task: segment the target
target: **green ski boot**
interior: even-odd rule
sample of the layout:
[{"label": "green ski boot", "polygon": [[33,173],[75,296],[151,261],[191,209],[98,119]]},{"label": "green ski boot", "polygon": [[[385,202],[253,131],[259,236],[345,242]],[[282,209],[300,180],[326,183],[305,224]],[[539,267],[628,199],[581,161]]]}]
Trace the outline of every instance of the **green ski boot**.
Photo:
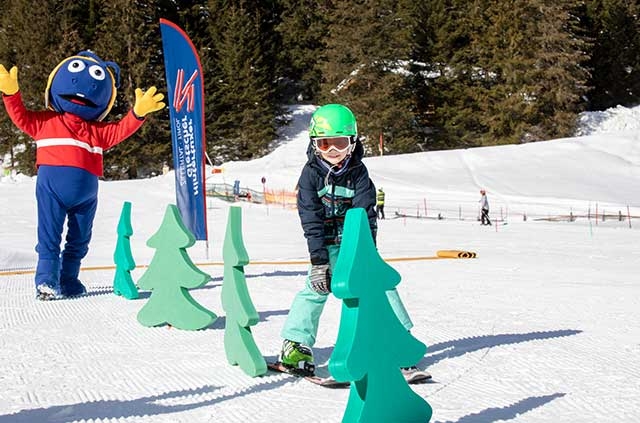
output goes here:
[{"label": "green ski boot", "polygon": [[315,369],[313,358],[313,354],[311,348],[294,341],[287,340],[285,339],[283,343],[282,350],[280,356],[280,360],[283,365],[298,374],[305,376],[310,376],[314,375]]}]

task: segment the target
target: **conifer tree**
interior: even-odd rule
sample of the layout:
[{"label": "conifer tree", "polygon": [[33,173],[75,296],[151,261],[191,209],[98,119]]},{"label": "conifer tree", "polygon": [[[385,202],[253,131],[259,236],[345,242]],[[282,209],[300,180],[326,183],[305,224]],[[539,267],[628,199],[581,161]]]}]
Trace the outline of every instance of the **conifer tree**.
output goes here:
[{"label": "conifer tree", "polygon": [[414,116],[417,129],[415,133],[416,143],[422,151],[444,149],[448,148],[448,139],[437,137],[437,123],[433,111],[438,103],[439,91],[435,89],[434,82],[438,79],[443,77],[442,70],[435,59],[436,50],[435,46],[437,26],[432,23],[436,19],[443,21],[442,17],[448,13],[444,6],[435,1],[425,1],[415,3],[412,11],[415,21],[419,23],[415,27],[414,40],[415,44],[411,54],[411,84],[414,101]]},{"label": "conifer tree", "polygon": [[280,22],[276,28],[283,43],[278,57],[279,67],[286,81],[294,86],[295,95],[302,95],[303,101],[315,101],[319,92],[322,75],[319,63],[324,54],[325,39],[328,35],[327,18],[331,9],[326,3],[313,0],[281,0],[280,5],[282,10],[280,16]]},{"label": "conifer tree", "polygon": [[191,330],[203,329],[210,325],[217,319],[216,315],[199,304],[189,293],[189,289],[202,287],[211,279],[209,275],[199,270],[191,260],[185,249],[195,244],[195,237],[184,225],[177,206],[170,204],[167,208],[162,224],[156,233],[147,241],[147,245],[156,250],[149,266],[138,282],[139,289],[152,290],[148,301],[138,313],[138,321],[145,326],[157,326],[165,323],[180,329]]},{"label": "conifer tree", "polygon": [[637,105],[640,101],[640,4],[636,2],[623,0],[593,0],[586,3],[586,9],[583,17],[588,34],[593,40],[593,48],[591,58],[588,64],[592,74],[590,86],[588,106],[590,110],[601,110],[618,105],[630,107]]},{"label": "conifer tree", "polygon": [[342,103],[351,108],[358,117],[358,130],[370,152],[377,152],[380,133],[384,136],[387,153],[400,153],[417,151],[414,136],[414,117],[412,113],[413,96],[406,74],[412,46],[411,34],[415,23],[410,12],[409,2],[404,0],[375,0],[377,1],[335,2],[335,9],[329,15],[329,36],[326,41],[326,57],[321,64],[323,79],[321,103]]},{"label": "conifer tree", "polygon": [[439,137],[453,139],[453,147],[515,143],[542,140],[569,135],[574,128],[577,114],[581,109],[582,97],[586,90],[588,74],[582,63],[588,56],[587,45],[580,36],[571,1],[559,1],[552,4],[543,0],[505,2],[493,1],[452,1],[448,17],[440,13],[438,20],[430,24],[437,38],[435,62],[444,63],[439,77],[434,80],[434,92],[442,93],[436,102],[434,121],[439,128]]},{"label": "conifer tree", "polygon": [[224,339],[225,353],[230,364],[237,365],[248,375],[253,377],[265,374],[267,370],[267,364],[262,354],[255,343],[250,327],[256,325],[259,321],[259,316],[252,302],[246,283],[244,268],[250,261],[242,237],[242,209],[238,207],[230,207],[223,249],[224,273],[222,292],[222,305],[226,313],[226,319]]},{"label": "conifer tree", "polygon": [[395,314],[388,300],[387,291],[395,288],[400,281],[400,275],[379,256],[372,238],[365,209],[357,208],[347,211],[340,254],[332,278],[332,293],[343,301],[338,338],[329,363],[329,371],[338,381],[351,381],[349,400],[342,422],[386,423],[390,422],[427,423],[433,414],[430,405],[409,387],[399,368],[415,365],[424,355],[426,347],[406,330]]},{"label": "conifer tree", "polygon": [[[44,95],[48,76],[57,64],[65,58],[76,53],[80,46],[79,32],[81,28],[77,23],[78,15],[86,3],[85,1],[75,2],[71,0],[60,1],[43,0],[35,7],[31,2],[15,1],[8,1],[3,5],[1,15],[3,46],[0,51],[5,51],[0,60],[6,67],[17,66],[19,70],[18,78],[22,97],[26,108],[33,110],[44,110]],[[27,175],[33,175],[35,171],[35,145],[30,137],[20,131],[15,131],[15,127],[6,122],[0,126],[5,138],[11,138],[10,144],[24,146],[15,155],[15,160],[18,164],[17,169]]]},{"label": "conifer tree", "polygon": [[[207,107],[213,109],[208,112],[207,138],[208,150],[218,161],[227,160],[246,160],[260,157],[266,153],[275,136],[275,110],[271,68],[267,62],[268,55],[265,51],[261,38],[266,35],[261,32],[266,14],[257,4],[241,0],[227,2],[209,1],[212,36],[212,53],[217,63],[212,82],[206,86],[211,91],[207,98]],[[225,22],[224,26],[216,25],[220,22]]]},{"label": "conifer tree", "polygon": [[[517,85],[522,88],[516,93],[533,107],[524,116],[526,127],[517,133],[518,142],[536,141],[567,137],[573,135],[576,128],[578,114],[584,110],[584,97],[587,91],[589,74],[584,64],[589,58],[589,45],[581,36],[574,10],[575,2],[571,0],[563,0],[550,3],[543,0],[538,0],[537,4],[526,2],[525,12],[536,24],[523,41],[524,45],[531,49],[531,54],[537,58],[533,72],[527,73],[524,83]],[[512,90],[509,94],[515,98],[516,91]],[[510,110],[506,101],[505,109]]]},{"label": "conifer tree", "polygon": [[[0,155],[4,160],[7,155],[9,163],[3,162],[4,167],[10,166],[12,167],[16,165],[15,155],[16,137],[13,133],[17,134],[22,131],[15,131],[15,126],[4,109],[5,108],[0,106]],[[8,30],[10,22],[7,16],[7,6],[9,6],[7,1],[3,1],[2,6],[4,13],[0,14],[0,28],[4,28],[0,33],[0,63],[9,69],[16,62],[11,53],[12,49],[11,43],[12,37]]]},{"label": "conifer tree", "polygon": [[[94,51],[105,60],[111,60],[119,65],[121,72],[121,85],[118,89],[117,101],[107,119],[113,120],[118,119],[131,110],[135,99],[134,90],[139,87],[145,90],[154,85],[167,97],[161,39],[159,28],[159,1],[137,1],[135,7],[131,7],[131,2],[127,0],[114,0],[109,2],[102,3],[99,12],[101,18],[97,27],[94,43]],[[146,175],[154,170],[159,175],[163,162],[171,162],[171,139],[168,115],[168,109],[146,117],[148,122],[126,142],[121,143],[105,154],[105,177],[112,179],[136,178],[142,169]]]}]

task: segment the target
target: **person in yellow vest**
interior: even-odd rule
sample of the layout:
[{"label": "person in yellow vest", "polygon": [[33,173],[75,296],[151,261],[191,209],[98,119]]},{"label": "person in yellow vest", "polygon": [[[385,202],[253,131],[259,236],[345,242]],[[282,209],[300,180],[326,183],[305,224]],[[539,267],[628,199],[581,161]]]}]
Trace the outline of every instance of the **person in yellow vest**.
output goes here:
[{"label": "person in yellow vest", "polygon": [[377,200],[376,205],[377,215],[378,219],[385,219],[384,208],[385,198],[385,194],[382,187],[378,189],[377,194]]}]

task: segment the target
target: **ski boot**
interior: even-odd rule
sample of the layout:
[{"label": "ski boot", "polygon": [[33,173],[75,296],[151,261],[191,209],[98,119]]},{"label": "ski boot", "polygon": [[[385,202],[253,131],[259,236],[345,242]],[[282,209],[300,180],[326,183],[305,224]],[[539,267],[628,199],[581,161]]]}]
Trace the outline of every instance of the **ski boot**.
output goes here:
[{"label": "ski boot", "polygon": [[47,284],[41,284],[36,287],[36,299],[42,301],[49,301],[58,299],[62,298],[62,297],[59,291]]},{"label": "ski boot", "polygon": [[315,367],[313,359],[313,354],[310,347],[303,345],[298,342],[292,341],[285,339],[283,343],[282,350],[279,359],[282,364],[292,372],[304,376],[313,376],[315,371]]},{"label": "ski boot", "polygon": [[61,295],[66,298],[70,298],[82,296],[86,295],[87,291],[85,286],[77,279],[73,279],[75,280],[64,281],[64,283],[61,279]]}]

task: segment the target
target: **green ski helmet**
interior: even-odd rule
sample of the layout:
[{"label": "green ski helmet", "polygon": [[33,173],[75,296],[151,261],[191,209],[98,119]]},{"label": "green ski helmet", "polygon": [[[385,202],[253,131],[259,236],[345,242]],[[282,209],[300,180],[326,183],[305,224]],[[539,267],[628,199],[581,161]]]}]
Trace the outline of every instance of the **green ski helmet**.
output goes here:
[{"label": "green ski helmet", "polygon": [[357,135],[357,126],[356,119],[352,111],[344,105],[338,104],[327,104],[317,109],[312,116],[309,129],[309,134],[310,138],[345,136],[352,137],[352,143]]}]

